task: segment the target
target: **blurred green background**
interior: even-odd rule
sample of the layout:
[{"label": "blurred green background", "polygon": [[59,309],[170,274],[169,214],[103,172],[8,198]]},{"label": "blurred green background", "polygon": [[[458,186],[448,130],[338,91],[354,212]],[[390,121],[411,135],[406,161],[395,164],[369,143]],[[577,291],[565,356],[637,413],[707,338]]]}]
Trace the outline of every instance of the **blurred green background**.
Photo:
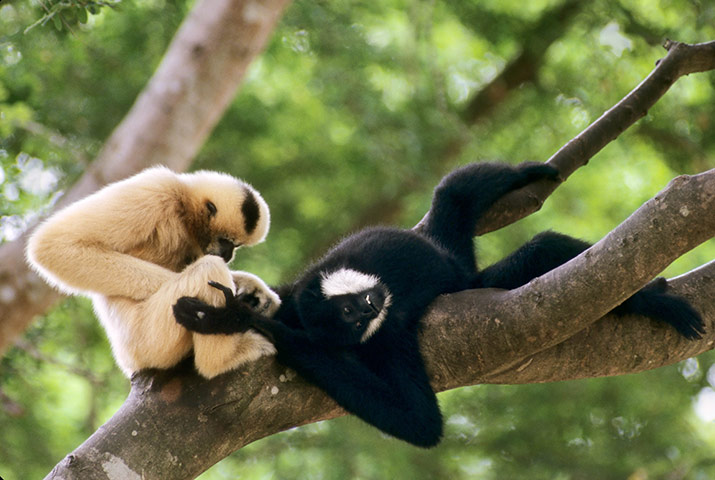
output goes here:
[{"label": "blurred green background", "polygon": [[[227,171],[251,182],[271,205],[273,227],[265,244],[238,252],[233,267],[255,272],[272,284],[288,280],[339,237],[368,224],[414,225],[428,209],[432,188],[443,174],[460,164],[478,160],[543,161],[639,83],[666,52],[659,46],[665,38],[694,43],[715,39],[715,3],[708,0],[595,0],[587,2],[494,0],[385,0],[378,2],[299,0],[289,6],[265,53],[254,64],[234,101],[192,166]],[[671,367],[632,376],[542,385],[469,387],[439,394],[447,425],[444,443],[429,451],[412,448],[350,418],[310,425],[261,440],[239,451],[204,474],[201,479],[379,479],[383,478],[586,479],[715,479],[715,356],[708,354]],[[192,2],[161,0],[94,2],[90,9],[74,7],[80,0],[64,1],[61,21],[44,16],[55,0],[0,2],[0,243],[14,239],[76,181],[148,80]],[[67,299],[36,322],[0,362],[0,473],[6,480],[40,478],[115,412],[130,387],[114,364],[105,336],[85,299]],[[715,74],[709,72],[681,79],[647,115],[568,180],[537,214],[477,241],[481,266],[491,263],[542,230],[550,228],[592,241],[598,240],[680,173],[696,173],[715,166]],[[528,82],[503,90],[503,96],[470,108],[477,93],[520,56],[527,59]],[[676,261],[665,273],[675,276],[715,258],[714,240]]]}]

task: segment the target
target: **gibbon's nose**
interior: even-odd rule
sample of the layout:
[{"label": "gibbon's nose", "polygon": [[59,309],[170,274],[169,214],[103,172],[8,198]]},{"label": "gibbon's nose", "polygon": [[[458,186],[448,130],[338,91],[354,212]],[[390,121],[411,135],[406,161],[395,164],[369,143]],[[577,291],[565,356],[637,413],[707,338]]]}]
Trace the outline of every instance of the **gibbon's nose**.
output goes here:
[{"label": "gibbon's nose", "polygon": [[230,241],[221,237],[218,241],[219,245],[219,253],[222,259],[227,263],[229,263],[233,257],[233,253],[236,246]]}]

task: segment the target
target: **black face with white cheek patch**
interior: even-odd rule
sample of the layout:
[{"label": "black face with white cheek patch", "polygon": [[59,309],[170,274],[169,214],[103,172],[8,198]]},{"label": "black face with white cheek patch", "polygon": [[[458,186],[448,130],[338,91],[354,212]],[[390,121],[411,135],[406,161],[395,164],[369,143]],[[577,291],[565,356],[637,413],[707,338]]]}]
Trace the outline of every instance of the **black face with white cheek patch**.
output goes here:
[{"label": "black face with white cheek patch", "polygon": [[313,341],[331,347],[339,347],[355,345],[366,342],[380,327],[387,314],[391,298],[389,292],[376,276],[366,274],[350,269],[344,268],[322,273],[310,284],[304,287],[298,295],[298,309],[302,324]]},{"label": "black face with white cheek patch", "polygon": [[[379,326],[375,324],[381,316],[385,302],[385,294],[382,289],[378,287],[353,294],[349,294],[337,296],[326,299],[326,302],[331,303],[334,310],[336,318],[340,318],[341,322],[339,328],[345,330],[345,337],[350,338],[350,343],[362,343],[370,337]],[[367,336],[368,328],[370,331]]]},{"label": "black face with white cheek patch", "polygon": [[307,292],[304,298],[307,302],[302,305],[307,308],[301,308],[300,316],[306,331],[314,342],[332,348],[358,345],[367,341],[380,327],[387,314],[387,308],[389,304],[389,298],[384,288],[377,286],[375,288],[355,293],[326,297],[321,294],[317,299]]}]

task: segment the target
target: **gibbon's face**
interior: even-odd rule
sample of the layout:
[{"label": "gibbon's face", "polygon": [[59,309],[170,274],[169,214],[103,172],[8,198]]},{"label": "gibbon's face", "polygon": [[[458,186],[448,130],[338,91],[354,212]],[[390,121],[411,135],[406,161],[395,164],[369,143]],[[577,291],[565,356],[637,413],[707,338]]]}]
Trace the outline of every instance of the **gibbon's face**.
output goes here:
[{"label": "gibbon's face", "polygon": [[188,175],[192,178],[187,181],[193,194],[198,201],[199,216],[204,227],[199,242],[205,254],[218,255],[228,263],[232,260],[235,249],[245,245],[252,245],[263,241],[269,228],[270,218],[268,206],[257,191],[247,184],[231,176],[217,172],[200,171]]},{"label": "gibbon's face", "polygon": [[387,289],[376,276],[370,275],[350,269],[343,268],[336,271],[322,273],[320,280],[320,293],[317,299],[313,299],[310,306],[304,310],[308,318],[304,319],[309,324],[305,327],[319,338],[322,337],[333,346],[344,346],[364,343],[378,331],[387,315],[391,300],[391,296]]}]

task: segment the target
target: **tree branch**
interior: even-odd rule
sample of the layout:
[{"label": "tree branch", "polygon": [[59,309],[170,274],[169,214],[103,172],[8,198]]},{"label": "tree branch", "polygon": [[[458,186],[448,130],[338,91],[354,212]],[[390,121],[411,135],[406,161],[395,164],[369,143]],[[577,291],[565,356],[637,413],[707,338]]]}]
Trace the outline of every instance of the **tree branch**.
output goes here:
[{"label": "tree branch", "polygon": [[[102,150],[80,179],[56,206],[61,207],[88,195],[108,183],[122,179],[150,166],[162,164],[178,171],[184,171],[230,102],[250,63],[262,50],[289,0],[268,0],[261,2],[245,0],[202,0],[196,4],[179,29],[157,70],[131,109],[106,142]],[[45,311],[60,298],[60,294],[51,288],[29,269],[24,260],[24,249],[29,230],[21,238],[0,247],[0,288],[3,292],[0,304],[0,353],[28,326],[34,316]]]},{"label": "tree branch", "polygon": [[[422,339],[423,352],[437,390],[486,382],[498,383],[535,382],[630,373],[669,364],[714,348],[715,339],[715,267],[712,263],[674,281],[676,291],[689,297],[705,317],[707,332],[699,341],[685,342],[666,327],[641,318],[595,320],[643,285],[677,257],[715,234],[715,169],[700,175],[679,177],[599,243],[574,260],[515,291],[475,290],[438,298],[426,317]],[[171,371],[142,371],[132,379],[132,391],[121,410],[53,470],[47,478],[108,478],[118,474],[125,478],[187,478],[195,476],[236,449],[265,436],[292,427],[345,414],[329,398],[270,358],[266,358],[208,382],[194,374],[189,361]],[[671,44],[669,54],[640,86],[551,158],[565,178],[646,112],[680,75],[715,68],[715,42],[699,45]],[[540,203],[552,192],[539,186],[495,207],[506,211],[505,215],[492,215],[479,230],[493,229],[526,215],[530,210],[522,205]]]},{"label": "tree branch", "polygon": [[[592,325],[603,314],[628,297],[680,255],[715,235],[715,169],[700,175],[677,177],[665,190],[644,205],[616,229],[581,256],[515,291],[474,290],[441,297],[435,302],[424,320],[422,350],[436,390],[487,382],[498,383],[553,381],[593,375],[618,375],[666,365],[713,348],[715,340],[715,262],[678,280],[675,290],[690,297],[705,316],[707,332],[702,340],[685,342],[666,327],[637,318],[616,320],[609,317]],[[257,439],[299,425],[335,417],[345,414],[326,395],[286,370],[272,358],[264,358],[234,372],[223,375],[209,382],[195,374],[187,363],[172,371],[146,371],[133,376],[130,396],[117,414],[53,470],[47,478],[106,478],[105,464],[120,465],[125,478],[192,478],[233,451]],[[614,345],[630,348],[614,352]],[[624,357],[622,351],[636,352]]]},{"label": "tree branch", "polygon": [[635,317],[623,319],[608,315],[567,340],[559,344],[507,366],[488,373],[479,383],[516,384],[549,382],[637,373],[682,361],[713,349],[715,342],[715,305],[712,299],[715,294],[715,260],[672,281],[671,286],[675,292],[685,296],[702,314],[706,320],[707,338],[697,342],[689,341],[647,319]]},{"label": "tree branch", "polygon": [[[634,89],[625,97],[555,153],[547,162],[559,169],[563,181],[580,167],[586,165],[590,159],[604,147],[646,114],[649,109],[657,102],[680,77],[693,73],[707,71],[715,69],[715,41],[693,45],[677,42],[667,41],[664,46],[668,50],[668,54],[658,62],[653,71]],[[542,181],[507,195],[494,205],[477,226],[475,234],[480,235],[506,226],[540,209],[545,201],[558,185],[553,182]],[[427,219],[428,212],[415,228],[420,230]]]},{"label": "tree branch", "polygon": [[[499,383],[508,382],[510,377],[502,375],[532,358],[551,358],[555,378],[534,376],[530,381],[551,381],[575,378],[584,374],[579,370],[568,372],[561,357],[540,353],[558,346],[586,328],[635,292],[681,255],[715,235],[715,169],[702,174],[678,177],[663,191],[642,206],[622,224],[577,258],[522,287],[511,291],[483,290],[464,292],[451,295],[448,303],[435,302],[426,322],[440,324],[441,332],[437,342],[429,342],[429,358],[438,358],[441,366],[468,365],[469,378],[477,378],[480,382],[499,377]],[[654,327],[661,339],[653,350],[646,350],[650,355],[644,356],[651,368],[665,364],[657,364],[657,359],[686,358],[711,348],[714,340],[712,310],[715,306],[715,261],[675,283],[709,318],[707,342],[688,342],[666,328]],[[604,337],[585,335],[576,346],[591,349],[602,348],[611,353],[609,347],[615,338],[602,325],[594,328]],[[628,329],[628,321],[611,318],[606,325],[626,330],[628,338],[620,342],[635,343],[644,341],[653,334],[654,329],[644,328],[642,332]],[[604,354],[603,362],[593,375],[613,375],[633,372],[613,370],[618,362]],[[458,384],[446,384],[449,388],[466,385],[469,380],[450,370],[450,375],[439,374],[440,378],[455,378]],[[677,345],[689,356],[681,357],[667,346]],[[685,288],[697,288],[699,296]],[[639,319],[635,324],[643,327],[645,320]],[[465,330],[461,325],[466,322],[471,326]]]}]

